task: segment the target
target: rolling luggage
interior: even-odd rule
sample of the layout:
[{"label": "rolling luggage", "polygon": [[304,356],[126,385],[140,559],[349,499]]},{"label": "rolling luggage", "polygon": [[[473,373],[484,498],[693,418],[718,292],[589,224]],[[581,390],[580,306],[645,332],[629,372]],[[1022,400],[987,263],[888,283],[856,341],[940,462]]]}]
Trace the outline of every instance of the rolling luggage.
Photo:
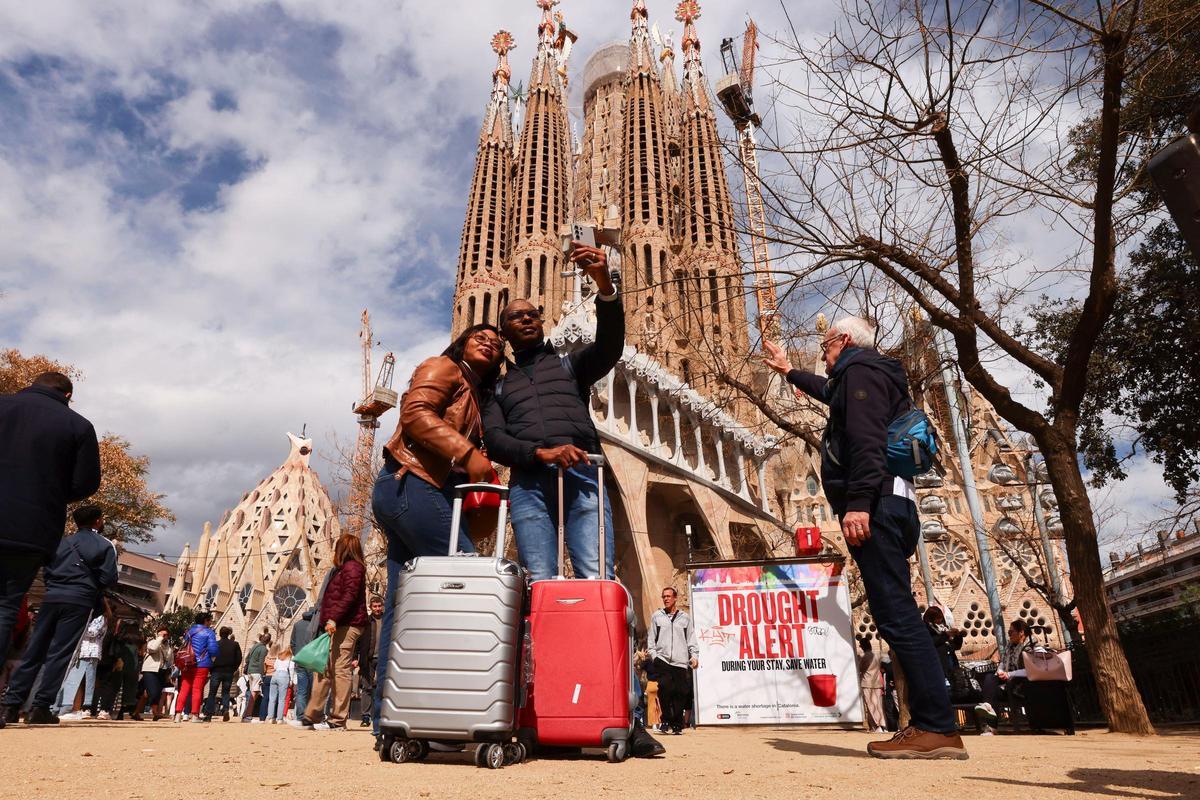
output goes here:
[{"label": "rolling luggage", "polygon": [[450,744],[480,743],[475,752],[476,765],[495,769],[524,759],[524,747],[514,740],[522,620],[527,585],[526,574],[517,564],[504,558],[507,503],[500,503],[495,558],[456,554],[464,495],[480,490],[507,497],[508,488],[483,484],[463,484],[455,491],[449,557],[417,557],[404,566],[394,598],[395,614],[382,697],[380,758],[397,763],[425,758],[431,742]]},{"label": "rolling luggage", "polygon": [[[607,748],[609,761],[620,762],[627,757],[637,698],[633,686],[634,613],[631,595],[621,583],[611,580],[590,579],[564,580],[561,567],[565,556],[565,515],[560,512],[558,523],[560,573],[557,578],[532,583],[525,672],[529,678],[528,699],[520,712],[518,739],[529,750],[545,746]],[[587,456],[599,469],[599,564],[605,565],[604,456]],[[563,472],[559,470],[558,481],[559,509],[563,509]]]}]

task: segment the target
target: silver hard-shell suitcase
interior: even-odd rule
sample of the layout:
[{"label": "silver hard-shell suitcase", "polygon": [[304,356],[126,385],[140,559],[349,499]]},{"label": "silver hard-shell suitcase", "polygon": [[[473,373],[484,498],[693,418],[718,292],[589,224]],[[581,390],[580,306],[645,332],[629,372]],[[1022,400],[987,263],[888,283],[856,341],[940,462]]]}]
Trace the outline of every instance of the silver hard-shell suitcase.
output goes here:
[{"label": "silver hard-shell suitcase", "polygon": [[[395,613],[382,699],[380,728],[384,738],[379,752],[383,760],[397,762],[419,760],[429,753],[429,743],[481,743],[476,752],[476,764],[495,768],[524,759],[523,747],[514,740],[523,611],[527,584],[525,571],[504,556],[508,487],[466,483],[455,490],[449,556],[415,558],[403,567],[394,599]],[[501,495],[495,558],[456,553],[464,494],[474,491],[492,492]]]}]

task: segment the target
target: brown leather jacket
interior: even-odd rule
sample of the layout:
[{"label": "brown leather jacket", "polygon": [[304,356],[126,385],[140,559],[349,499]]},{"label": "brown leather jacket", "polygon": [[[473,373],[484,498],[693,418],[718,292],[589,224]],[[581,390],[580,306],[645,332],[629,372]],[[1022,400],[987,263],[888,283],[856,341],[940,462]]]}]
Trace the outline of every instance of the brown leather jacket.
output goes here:
[{"label": "brown leather jacket", "polygon": [[477,390],[472,376],[450,357],[438,356],[423,361],[413,373],[408,389],[401,400],[399,425],[385,449],[400,466],[395,475],[397,481],[408,471],[438,487],[444,486],[452,467],[462,465],[472,450],[482,446],[482,422]]}]

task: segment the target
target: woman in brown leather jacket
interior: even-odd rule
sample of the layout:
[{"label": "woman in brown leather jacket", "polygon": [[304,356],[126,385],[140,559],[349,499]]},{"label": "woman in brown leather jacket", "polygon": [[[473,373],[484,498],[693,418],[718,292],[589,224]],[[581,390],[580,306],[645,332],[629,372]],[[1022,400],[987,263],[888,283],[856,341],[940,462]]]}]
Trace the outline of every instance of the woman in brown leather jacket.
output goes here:
[{"label": "woman in brown leather jacket", "polygon": [[[447,555],[449,547],[453,487],[465,482],[489,482],[493,467],[483,451],[482,408],[498,376],[504,346],[496,327],[482,323],[466,329],[442,354],[422,362],[413,373],[408,389],[401,400],[399,426],[384,450],[385,465],[374,485],[373,510],[376,522],[387,538],[387,592],[381,624],[373,726],[377,736],[380,692],[386,673],[394,608],[393,597],[400,570],[406,562],[418,556]],[[462,552],[474,552],[465,528],[459,532],[458,549]]]}]

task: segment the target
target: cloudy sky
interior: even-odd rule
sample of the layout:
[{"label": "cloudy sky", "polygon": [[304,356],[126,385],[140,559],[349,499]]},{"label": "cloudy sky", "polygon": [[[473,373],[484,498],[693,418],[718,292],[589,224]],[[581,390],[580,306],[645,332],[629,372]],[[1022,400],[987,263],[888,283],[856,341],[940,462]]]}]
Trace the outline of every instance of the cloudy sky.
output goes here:
[{"label": "cloudy sky", "polygon": [[[514,80],[525,80],[539,14],[533,0],[251,2],[247,0],[132,0],[120,3],[13,0],[0,6],[0,344],[74,364],[84,372],[75,406],[103,431],[121,434],[152,459],[152,487],[164,494],[180,521],[144,550],[174,554],[285,458],[286,433],[306,426],[319,451],[355,435],[350,406],[359,390],[358,314],[369,306],[382,349],[396,351],[400,384],[417,361],[445,345],[458,240],[479,125],[494,59],[487,42],[499,27],[515,33]],[[707,62],[716,69],[720,37],[739,33],[748,10],[766,33],[787,24],[775,0],[709,1],[699,25]],[[561,8],[581,38],[572,65],[577,73],[595,45],[628,37],[627,1],[567,0]],[[1109,501],[1137,518],[1164,496],[1153,470],[1142,468]],[[787,7],[801,37],[829,29],[831,3],[788,0]],[[649,0],[651,19],[673,29],[673,1]]]}]

